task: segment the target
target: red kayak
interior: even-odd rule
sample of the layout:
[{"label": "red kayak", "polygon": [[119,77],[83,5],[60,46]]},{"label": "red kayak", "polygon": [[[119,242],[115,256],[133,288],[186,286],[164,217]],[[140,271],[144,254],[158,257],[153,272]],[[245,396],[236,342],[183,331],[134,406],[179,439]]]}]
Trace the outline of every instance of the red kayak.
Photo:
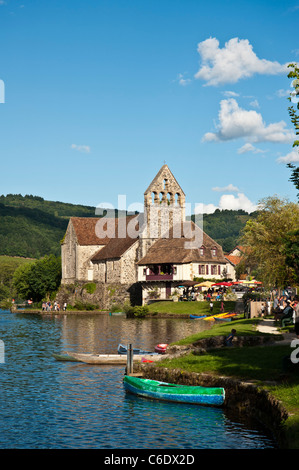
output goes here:
[{"label": "red kayak", "polygon": [[155,348],[155,352],[156,352],[160,354],[164,354],[166,353],[166,349],[168,345],[169,344],[158,344]]}]

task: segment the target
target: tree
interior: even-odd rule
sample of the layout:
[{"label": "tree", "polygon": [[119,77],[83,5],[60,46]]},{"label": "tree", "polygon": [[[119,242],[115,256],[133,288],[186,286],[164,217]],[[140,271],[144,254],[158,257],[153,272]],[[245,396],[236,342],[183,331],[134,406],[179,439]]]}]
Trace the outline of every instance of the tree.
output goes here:
[{"label": "tree", "polygon": [[23,265],[15,271],[13,282],[18,295],[26,299],[31,299],[36,301],[40,301],[44,298],[49,298],[52,293],[57,291],[61,281],[61,261],[60,257],[57,258],[53,255],[49,255],[29,265]]},{"label": "tree", "polygon": [[[295,63],[291,63],[287,66],[292,69],[291,70],[288,75],[288,78],[293,78],[292,85],[295,91],[292,91],[288,100],[295,104],[297,109],[299,109],[299,69]],[[287,165],[292,171],[291,175],[290,180],[295,186],[298,191],[299,191],[299,170],[299,166],[296,167],[293,163],[288,163]],[[294,124],[295,130],[296,135],[299,135],[299,116],[296,111],[292,104],[288,109],[291,118],[291,122]],[[293,144],[293,148],[295,147],[299,147],[299,140],[296,139]],[[297,196],[299,201],[299,192],[298,192]]]},{"label": "tree", "polygon": [[299,229],[288,233],[283,237],[283,241],[284,247],[283,249],[286,257],[286,263],[289,267],[293,268],[297,283],[299,282]]},{"label": "tree", "polygon": [[246,264],[255,269],[259,279],[263,281],[266,286],[273,287],[284,287],[288,285],[292,285],[296,280],[296,275],[294,267],[286,262],[287,255],[284,237],[290,232],[298,230],[299,224],[299,208],[298,204],[279,199],[276,195],[262,200],[259,204],[260,212],[256,219],[249,220],[243,230],[241,244],[247,247],[244,257]]}]

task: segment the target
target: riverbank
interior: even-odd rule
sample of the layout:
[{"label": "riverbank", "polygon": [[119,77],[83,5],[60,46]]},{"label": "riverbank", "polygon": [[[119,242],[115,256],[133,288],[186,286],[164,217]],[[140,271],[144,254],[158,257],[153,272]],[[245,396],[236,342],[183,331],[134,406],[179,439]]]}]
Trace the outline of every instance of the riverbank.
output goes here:
[{"label": "riverbank", "polygon": [[[270,319],[262,320],[253,319],[249,320],[244,319],[215,326],[208,330],[177,342],[170,347],[169,354],[160,363],[153,366],[145,363],[137,367],[146,377],[169,382],[208,386],[223,386],[226,391],[225,406],[241,413],[249,414],[263,423],[274,434],[280,448],[299,449],[299,377],[298,370],[299,366],[290,362],[291,342],[295,337],[294,332],[283,334],[273,326]],[[234,327],[237,331],[237,338],[232,348],[223,347],[223,338]]]}]

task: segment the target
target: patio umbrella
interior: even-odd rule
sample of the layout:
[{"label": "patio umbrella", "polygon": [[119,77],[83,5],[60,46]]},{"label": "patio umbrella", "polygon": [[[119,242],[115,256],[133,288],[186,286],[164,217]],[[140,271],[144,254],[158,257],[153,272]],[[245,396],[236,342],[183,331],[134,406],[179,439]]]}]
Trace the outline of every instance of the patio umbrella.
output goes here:
[{"label": "patio umbrella", "polygon": [[231,286],[234,284],[230,282],[218,282],[220,283],[215,283],[211,285],[213,286]]},{"label": "patio umbrella", "polygon": [[204,281],[200,283],[194,285],[194,287],[210,287],[214,284],[210,281]]}]

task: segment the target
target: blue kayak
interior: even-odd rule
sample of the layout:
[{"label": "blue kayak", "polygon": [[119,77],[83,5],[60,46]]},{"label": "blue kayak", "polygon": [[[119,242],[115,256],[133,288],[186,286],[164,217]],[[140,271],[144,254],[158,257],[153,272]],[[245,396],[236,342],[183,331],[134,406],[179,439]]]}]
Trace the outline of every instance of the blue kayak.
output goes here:
[{"label": "blue kayak", "polygon": [[205,315],[199,316],[190,314],[190,319],[199,319],[204,318],[208,315]]}]

